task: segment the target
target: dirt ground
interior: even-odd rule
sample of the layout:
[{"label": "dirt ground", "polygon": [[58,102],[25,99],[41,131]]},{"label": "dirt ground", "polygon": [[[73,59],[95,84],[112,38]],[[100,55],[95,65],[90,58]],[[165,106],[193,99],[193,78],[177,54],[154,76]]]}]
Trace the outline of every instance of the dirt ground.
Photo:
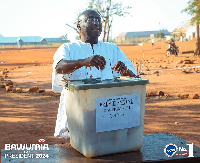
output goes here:
[{"label": "dirt ground", "polygon": [[[144,56],[143,73],[142,78],[149,79],[149,83],[147,86],[147,94],[145,112],[144,134],[167,133],[171,133],[199,147],[200,147],[200,98],[196,99],[191,99],[195,93],[200,96],[200,68],[182,69],[185,67],[200,66],[200,58],[194,57],[192,53],[186,54],[182,54],[183,51],[194,50],[195,41],[183,42],[175,42],[179,47],[180,52],[178,57],[172,56],[166,57],[165,53],[168,45],[166,41],[156,41],[154,47],[150,43],[146,43],[141,46],[122,46],[120,47],[134,64],[136,69],[140,70],[140,65],[143,58],[143,49],[144,51]],[[46,49],[0,49],[0,76],[6,80],[11,80],[14,87],[22,88],[22,93],[5,92],[5,88],[0,88],[0,149],[4,149],[5,144],[24,144],[28,143],[35,144],[41,138],[45,139],[47,144],[61,144],[68,143],[69,140],[53,137],[59,101],[59,95],[53,95],[51,92],[51,79],[53,56],[57,48],[48,48]],[[38,86],[40,90],[44,90],[47,92],[45,96],[41,93],[31,93],[28,91],[31,86]],[[164,92],[164,96],[157,96],[159,91]],[[188,64],[185,60],[189,60],[193,62]]]}]

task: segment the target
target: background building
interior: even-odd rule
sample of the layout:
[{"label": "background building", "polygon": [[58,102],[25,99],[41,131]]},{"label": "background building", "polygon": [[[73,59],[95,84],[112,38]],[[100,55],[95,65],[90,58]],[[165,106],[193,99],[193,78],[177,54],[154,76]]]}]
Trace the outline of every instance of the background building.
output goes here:
[{"label": "background building", "polygon": [[15,48],[26,47],[26,48],[30,47],[53,46],[55,45],[58,46],[63,43],[67,41],[62,39],[61,37],[53,38],[43,38],[40,36],[27,36],[11,37],[5,37],[2,35],[0,35],[0,46],[3,48]]},{"label": "background building", "polygon": [[168,30],[158,30],[156,31],[147,31],[131,32],[127,32],[123,33],[125,32],[119,34],[116,38],[116,44],[119,45],[125,45],[130,44],[131,46],[131,44],[144,42],[150,40],[152,38],[154,38],[155,34],[161,32],[159,33],[164,33],[164,35],[170,35],[170,31],[169,33]]}]

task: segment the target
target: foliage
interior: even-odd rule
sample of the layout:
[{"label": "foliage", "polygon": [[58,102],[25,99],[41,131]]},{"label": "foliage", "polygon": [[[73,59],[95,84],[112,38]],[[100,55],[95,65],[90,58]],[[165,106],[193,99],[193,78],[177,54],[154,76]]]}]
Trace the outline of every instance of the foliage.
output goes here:
[{"label": "foliage", "polygon": [[112,39],[110,37],[109,42],[112,43],[116,43],[115,37],[114,39]]},{"label": "foliage", "polygon": [[[102,39],[104,42],[106,38],[107,43],[110,39],[109,37],[112,24],[113,20],[113,16],[116,15],[121,17],[121,16],[125,17],[127,14],[131,14],[129,13],[131,12],[127,11],[133,7],[127,6],[123,6],[122,2],[113,2],[110,0],[87,0],[87,8],[84,10],[88,9],[92,9],[98,12],[100,15],[102,19],[102,23],[103,28],[102,33],[103,31],[103,39]],[[81,11],[79,10],[80,11],[76,12],[77,16],[77,19],[74,21],[73,26],[69,24],[65,24],[67,25],[73,29],[79,34],[80,31],[79,30],[76,26],[78,21],[78,17],[80,15]],[[78,38],[77,36],[76,39]]]},{"label": "foliage", "polygon": [[155,38],[164,38],[165,34],[161,32],[159,32],[155,34]]},{"label": "foliage", "polygon": [[175,39],[179,36],[178,35],[174,33],[170,35],[172,39],[176,40]]},{"label": "foliage", "polygon": [[133,7],[127,6],[123,6],[122,2],[114,2],[110,0],[89,0],[87,1],[88,5],[88,8],[92,9],[98,12],[101,16],[103,20],[103,41],[109,41],[109,37],[111,26],[112,26],[113,18],[114,15],[121,16],[119,17],[123,16],[123,17],[130,13],[131,12],[127,11]]},{"label": "foliage", "polygon": [[66,33],[64,36],[63,34],[60,38],[60,41],[64,43],[69,43],[70,41],[70,39],[69,41]]},{"label": "foliage", "polygon": [[77,34],[75,37],[76,40],[79,40],[80,38],[79,34],[78,36]]},{"label": "foliage", "polygon": [[196,48],[194,54],[195,55],[196,55],[200,56],[200,45],[199,32],[200,16],[200,0],[189,0],[188,4],[188,8],[187,6],[184,10],[181,11],[184,12],[185,12],[191,15],[192,16],[193,16],[191,20],[191,21],[192,26],[195,22],[196,26],[196,32],[197,36],[196,43]]},{"label": "foliage", "polygon": [[197,21],[198,26],[200,23],[200,0],[189,0],[188,5],[189,6],[184,9],[181,11],[189,14],[192,16],[193,16],[191,20],[191,23],[192,25]]}]

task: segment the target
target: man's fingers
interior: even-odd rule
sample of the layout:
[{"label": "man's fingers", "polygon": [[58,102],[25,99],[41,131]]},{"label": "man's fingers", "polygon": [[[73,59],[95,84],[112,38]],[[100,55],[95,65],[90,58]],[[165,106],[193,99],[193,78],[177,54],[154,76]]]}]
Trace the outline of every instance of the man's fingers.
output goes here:
[{"label": "man's fingers", "polygon": [[125,72],[127,72],[127,68],[123,62],[119,61],[111,68],[118,73],[120,72],[122,74]]},{"label": "man's fingers", "polygon": [[104,67],[104,63],[101,58],[97,57],[99,58],[95,58],[97,59],[95,60],[98,65],[100,68],[101,69],[105,68]]},{"label": "man's fingers", "polygon": [[104,57],[98,55],[94,55],[96,56],[93,56],[92,61],[92,65],[95,66],[99,71],[99,67],[102,71],[105,67],[106,62]]},{"label": "man's fingers", "polygon": [[104,57],[98,55],[98,57],[97,57],[100,68],[102,70],[105,68],[106,62]]},{"label": "man's fingers", "polygon": [[121,64],[117,69],[118,74],[119,72],[122,73],[126,70],[124,68]]},{"label": "man's fingers", "polygon": [[103,64],[104,65],[106,65],[106,61],[104,57],[102,56],[98,56],[100,57]]},{"label": "man's fingers", "polygon": [[113,67],[114,72],[115,71],[119,68],[120,64],[120,62],[117,62]]},{"label": "man's fingers", "polygon": [[100,57],[99,59],[98,57],[99,61],[101,70],[103,70],[105,68],[106,62],[104,57]]},{"label": "man's fingers", "polygon": [[120,72],[120,67],[118,67],[118,69],[117,67],[115,71],[118,73]]},{"label": "man's fingers", "polygon": [[[93,62],[92,60],[94,66],[98,69],[99,71],[99,68],[102,69],[103,69],[103,66],[101,62],[98,58],[94,58]],[[98,68],[97,68],[97,67],[98,67]]]},{"label": "man's fingers", "polygon": [[99,71],[99,64],[97,63],[98,61],[93,60],[92,62],[92,66],[95,66]]}]

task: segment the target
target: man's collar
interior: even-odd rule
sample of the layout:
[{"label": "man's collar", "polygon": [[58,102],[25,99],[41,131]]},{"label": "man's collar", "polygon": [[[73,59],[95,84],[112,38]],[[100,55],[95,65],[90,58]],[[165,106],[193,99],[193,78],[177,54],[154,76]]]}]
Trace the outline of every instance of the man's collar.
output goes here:
[{"label": "man's collar", "polygon": [[[90,43],[86,43],[80,40],[77,41],[81,43],[82,44],[84,44],[90,46],[92,45]],[[93,44],[93,46],[98,46],[100,41],[98,39],[98,43],[97,44]]]}]

